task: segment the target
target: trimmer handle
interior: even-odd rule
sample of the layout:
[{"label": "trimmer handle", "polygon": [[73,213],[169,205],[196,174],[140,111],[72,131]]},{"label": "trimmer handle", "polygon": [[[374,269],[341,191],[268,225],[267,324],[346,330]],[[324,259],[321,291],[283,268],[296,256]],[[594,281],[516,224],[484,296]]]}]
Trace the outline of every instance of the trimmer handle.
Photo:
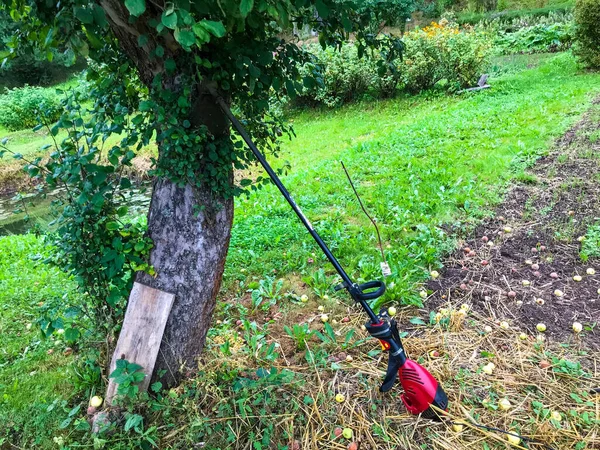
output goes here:
[{"label": "trimmer handle", "polygon": [[[366,300],[370,300],[375,299],[382,296],[385,292],[386,286],[384,282],[379,280],[374,280],[359,285],[358,288],[360,292],[358,294],[359,298]],[[371,292],[365,293],[364,291],[368,289],[372,289],[377,288],[376,290]]]},{"label": "trimmer handle", "polygon": [[[338,284],[334,288],[335,291],[338,291],[347,288],[355,299],[356,300],[370,300],[375,299],[381,297],[385,293],[386,287],[385,282],[377,280],[373,280],[362,284],[349,286],[345,283]],[[365,290],[374,288],[378,288],[376,290],[368,293],[364,292]]]}]

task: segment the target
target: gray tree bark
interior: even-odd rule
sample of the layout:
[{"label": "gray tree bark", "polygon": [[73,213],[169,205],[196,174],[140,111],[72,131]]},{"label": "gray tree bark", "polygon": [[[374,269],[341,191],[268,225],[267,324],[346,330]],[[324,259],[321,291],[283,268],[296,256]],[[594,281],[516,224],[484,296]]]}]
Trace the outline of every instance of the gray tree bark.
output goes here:
[{"label": "gray tree bark", "polygon": [[[149,234],[155,244],[149,260],[157,272],[156,278],[140,273],[137,281],[154,288],[175,294],[175,300],[166,327],[155,368],[155,374],[162,370],[167,370],[162,381],[170,385],[178,381],[186,369],[197,367],[196,359],[203,347],[220,287],[230,238],[230,232],[233,219],[233,200],[222,200],[220,205],[215,206],[212,193],[186,186],[182,188],[165,179],[160,179],[155,182],[148,218]],[[197,206],[205,206],[204,210],[197,215]]]}]

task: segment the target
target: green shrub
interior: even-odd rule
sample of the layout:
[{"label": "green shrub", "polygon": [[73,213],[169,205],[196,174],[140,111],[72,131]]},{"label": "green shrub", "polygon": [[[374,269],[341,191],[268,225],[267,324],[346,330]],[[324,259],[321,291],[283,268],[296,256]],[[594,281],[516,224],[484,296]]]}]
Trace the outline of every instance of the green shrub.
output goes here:
[{"label": "green shrub", "polygon": [[483,21],[487,21],[497,19],[509,20],[523,18],[534,18],[547,16],[554,13],[567,13],[571,11],[572,7],[569,1],[564,3],[565,4],[546,6],[541,8],[500,11],[489,12],[485,13],[469,12],[460,13],[458,16],[457,21],[460,25],[475,25]]},{"label": "green shrub", "polygon": [[59,99],[54,89],[34,87],[26,86],[26,87],[7,90],[5,94],[0,96],[0,126],[12,131],[29,128],[32,128],[38,124],[40,111],[44,110],[44,120],[48,122],[55,122],[60,116],[62,110]]},{"label": "green shrub", "polygon": [[537,16],[503,17],[503,16],[488,20],[483,20],[476,25],[476,29],[482,29],[487,31],[512,33],[522,29],[532,27],[536,25],[547,25],[573,23],[573,12],[560,12],[554,11],[547,15]]},{"label": "green shrub", "polygon": [[535,53],[563,51],[571,47],[574,37],[574,27],[572,23],[568,22],[567,23],[541,24],[523,28],[511,33],[500,31],[496,36],[494,40],[494,46],[498,54]]},{"label": "green shrub", "polygon": [[403,60],[399,64],[403,87],[410,92],[416,92],[430,88],[437,84],[444,85],[448,91],[455,91],[475,84],[485,69],[490,52],[490,38],[487,33],[476,31],[470,28],[460,31],[457,25],[443,19],[438,23],[433,23],[425,28],[406,33],[403,40],[406,46]]},{"label": "green shrub", "polygon": [[395,94],[399,77],[389,74],[382,76],[378,75],[377,56],[364,56],[359,59],[357,47],[351,43],[342,46],[340,50],[329,49],[323,50],[319,45],[312,45],[308,48],[315,57],[315,62],[302,66],[301,71],[303,76],[309,75],[316,70],[320,71],[319,76],[322,82],[318,85],[305,89],[296,101],[308,105],[323,104],[330,107],[338,106],[349,101],[370,98],[388,97]]},{"label": "green shrub", "polygon": [[576,26],[575,37],[576,42],[575,51],[576,55],[587,65],[594,68],[600,68],[600,0],[577,0],[574,13]]},{"label": "green shrub", "polygon": [[311,75],[315,70],[319,70],[320,84],[306,89],[296,98],[296,104],[305,105],[313,105],[322,104],[330,107],[334,107],[350,101],[368,98],[383,98],[392,96],[401,88],[410,92],[417,92],[430,88],[439,83],[451,92],[474,85],[486,67],[491,45],[491,40],[487,33],[478,31],[471,28],[459,31],[458,26],[443,19],[439,23],[434,23],[426,28],[406,33],[403,39],[405,46],[403,60],[398,62],[396,73],[378,74],[377,54],[359,58],[357,48],[352,44],[345,45],[339,50],[328,49],[324,50],[318,45],[311,46],[310,50],[315,57],[315,61],[302,67],[301,71],[304,76]]}]

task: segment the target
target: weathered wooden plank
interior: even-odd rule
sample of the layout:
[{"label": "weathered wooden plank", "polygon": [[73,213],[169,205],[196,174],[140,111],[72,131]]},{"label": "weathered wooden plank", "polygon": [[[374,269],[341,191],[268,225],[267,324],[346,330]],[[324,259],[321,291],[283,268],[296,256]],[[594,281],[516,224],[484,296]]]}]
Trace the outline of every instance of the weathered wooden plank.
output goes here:
[{"label": "weathered wooden plank", "polygon": [[[131,292],[123,324],[110,366],[110,374],[115,370],[117,360],[122,359],[139,364],[146,375],[145,379],[139,384],[140,391],[147,390],[157,357],[166,323],[174,301],[174,295],[160,290],[154,289],[136,282]],[[109,406],[117,391],[117,385],[110,379],[105,398]]]}]

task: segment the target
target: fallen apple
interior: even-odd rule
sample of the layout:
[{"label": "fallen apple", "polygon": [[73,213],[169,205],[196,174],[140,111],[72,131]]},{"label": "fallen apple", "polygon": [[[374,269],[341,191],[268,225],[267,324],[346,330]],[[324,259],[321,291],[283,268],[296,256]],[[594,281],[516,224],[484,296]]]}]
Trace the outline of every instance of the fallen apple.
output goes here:
[{"label": "fallen apple", "polygon": [[103,403],[103,398],[99,396],[93,396],[90,401],[89,405],[95,408],[99,408]]},{"label": "fallen apple", "polygon": [[458,433],[462,432],[464,427],[462,424],[458,423],[454,423],[452,426],[452,430],[457,433]]},{"label": "fallen apple", "polygon": [[502,410],[506,410],[510,409],[512,405],[511,404],[509,400],[505,398],[502,398],[498,403],[499,408]]},{"label": "fallen apple", "polygon": [[513,434],[508,434],[507,437],[508,442],[511,444],[515,445],[519,445],[521,441],[521,439],[517,436],[511,435]]}]

